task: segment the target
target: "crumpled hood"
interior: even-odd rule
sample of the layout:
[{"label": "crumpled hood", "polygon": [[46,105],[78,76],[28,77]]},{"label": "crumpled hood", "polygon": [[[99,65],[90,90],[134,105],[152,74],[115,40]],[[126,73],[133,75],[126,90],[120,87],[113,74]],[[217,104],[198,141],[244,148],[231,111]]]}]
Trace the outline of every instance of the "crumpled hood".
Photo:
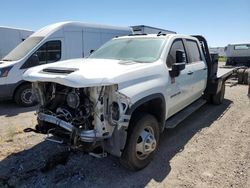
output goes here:
[{"label": "crumpled hood", "polygon": [[[128,61],[105,59],[72,59],[47,65],[43,65],[29,69],[24,73],[23,78],[24,80],[32,82],[40,81],[41,82],[54,82],[71,87],[79,88],[84,87],[89,87],[105,85],[109,85],[123,83],[127,82],[130,80],[134,80],[142,78],[149,76],[150,70],[154,63],[137,63],[132,61]],[[68,69],[70,73],[65,73]],[[47,69],[49,72],[44,71]],[[140,69],[140,71],[136,70]]]}]

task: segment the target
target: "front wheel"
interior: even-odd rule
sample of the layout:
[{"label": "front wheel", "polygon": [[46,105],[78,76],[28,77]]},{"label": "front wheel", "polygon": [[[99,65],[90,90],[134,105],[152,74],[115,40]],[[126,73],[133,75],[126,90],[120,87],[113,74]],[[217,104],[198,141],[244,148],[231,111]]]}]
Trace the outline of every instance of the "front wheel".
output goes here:
[{"label": "front wheel", "polygon": [[24,84],[19,87],[15,93],[14,98],[15,102],[19,105],[26,107],[34,106],[37,103],[34,97],[33,97],[31,85],[29,84]]},{"label": "front wheel", "polygon": [[139,170],[145,168],[151,161],[158,145],[159,139],[159,126],[157,121],[155,117],[149,114],[142,113],[144,114],[138,114],[138,115],[131,124],[129,128],[128,133],[127,142],[121,158],[121,163],[126,167],[132,170]]}]

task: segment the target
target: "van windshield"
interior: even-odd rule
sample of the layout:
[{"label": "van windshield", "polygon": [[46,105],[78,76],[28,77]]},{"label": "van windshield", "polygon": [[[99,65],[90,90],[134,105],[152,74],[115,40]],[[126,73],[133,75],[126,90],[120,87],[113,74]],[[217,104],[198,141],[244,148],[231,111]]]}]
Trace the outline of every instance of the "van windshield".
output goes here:
[{"label": "van windshield", "polygon": [[108,42],[101,47],[96,51],[89,56],[89,58],[106,59],[110,59],[127,60],[131,61],[140,62],[150,63],[156,61],[159,57],[161,53],[165,39],[141,38],[128,38],[126,39],[115,39]]},{"label": "van windshield", "polygon": [[44,37],[29,37],[21,43],[8,54],[1,60],[6,61],[14,61],[18,60],[22,58],[30,52],[43,38]]}]

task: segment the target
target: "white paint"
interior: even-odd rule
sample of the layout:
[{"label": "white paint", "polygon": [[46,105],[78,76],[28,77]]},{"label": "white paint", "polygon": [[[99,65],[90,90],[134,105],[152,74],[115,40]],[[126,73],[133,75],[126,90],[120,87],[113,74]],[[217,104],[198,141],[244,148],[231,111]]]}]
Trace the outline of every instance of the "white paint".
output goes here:
[{"label": "white paint", "polygon": [[[138,63],[134,62],[128,63],[120,60],[102,59],[75,59],[59,62],[52,65],[45,65],[29,69],[24,75],[25,80],[33,82],[54,82],[71,87],[79,88],[90,87],[94,87],[104,85],[110,85],[117,84],[119,92],[127,96],[132,104],[152,94],[162,94],[166,101],[166,118],[172,115],[185,107],[200,97],[206,87],[207,71],[202,69],[206,68],[206,63],[202,61],[187,65],[185,69],[181,71],[180,76],[176,77],[175,83],[171,83],[171,79],[169,75],[169,69],[166,64],[166,59],[172,43],[175,39],[190,39],[194,40],[199,44],[198,39],[188,36],[176,34],[171,34],[164,36],[158,36],[154,35],[122,37],[121,38],[158,38],[160,37],[166,40],[165,45],[160,57],[157,61],[150,63]],[[44,73],[43,68],[59,69],[72,68],[79,69],[72,73],[65,75],[66,74]],[[195,73],[191,76],[187,75],[188,71],[193,71]],[[175,97],[170,97],[179,92],[180,94]]]}]

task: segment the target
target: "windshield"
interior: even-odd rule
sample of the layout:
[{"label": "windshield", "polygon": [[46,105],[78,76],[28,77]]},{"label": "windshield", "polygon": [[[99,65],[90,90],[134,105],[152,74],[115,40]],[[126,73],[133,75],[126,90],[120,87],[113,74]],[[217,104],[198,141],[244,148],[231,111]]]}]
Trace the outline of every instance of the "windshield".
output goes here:
[{"label": "windshield", "polygon": [[152,62],[156,61],[159,57],[164,43],[164,39],[142,38],[129,38],[125,39],[118,39],[112,40],[108,42],[101,47],[96,51],[89,56],[89,58],[106,59],[110,59],[129,60],[139,62]]},{"label": "windshield", "polygon": [[14,61],[18,60],[22,58],[30,52],[43,38],[44,37],[29,37],[21,43],[8,54],[1,60],[6,61]]}]

